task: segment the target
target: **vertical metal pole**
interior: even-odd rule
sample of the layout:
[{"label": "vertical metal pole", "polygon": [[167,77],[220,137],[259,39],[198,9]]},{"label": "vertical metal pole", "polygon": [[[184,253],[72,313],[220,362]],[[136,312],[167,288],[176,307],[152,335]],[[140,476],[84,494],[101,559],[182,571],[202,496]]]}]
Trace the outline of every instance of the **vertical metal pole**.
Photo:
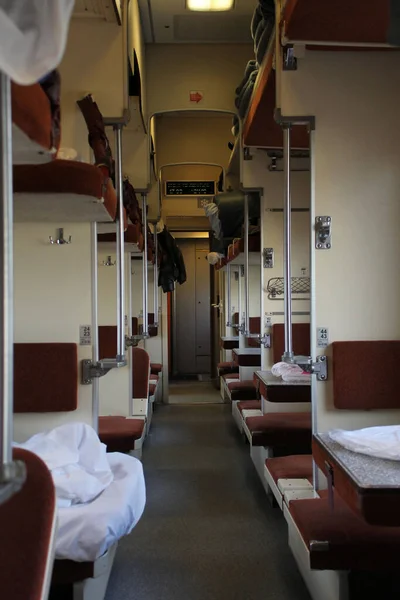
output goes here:
[{"label": "vertical metal pole", "polygon": [[245,194],[244,201],[244,248],[245,260],[244,264],[245,292],[245,335],[249,334],[250,291],[249,288],[249,215],[248,198],[248,194]]},{"label": "vertical metal pole", "polygon": [[226,271],[227,283],[227,319],[226,326],[231,328],[232,324],[232,318],[231,297],[231,264],[229,263],[228,262]]},{"label": "vertical metal pole", "polygon": [[[97,223],[93,222],[91,225],[91,290],[92,316],[92,361],[95,365],[99,360],[99,348],[98,325],[98,257],[97,234]],[[99,378],[95,377],[92,382],[92,425],[95,431],[98,432],[99,406],[99,391],[100,383]]]},{"label": "vertical metal pole", "polygon": [[[310,343],[311,357],[315,362],[317,353],[317,343],[315,334],[316,330],[316,253],[315,244],[312,231],[315,225],[316,207],[315,184],[315,131],[311,129],[310,134],[310,224],[311,222],[310,233],[310,326],[311,338]],[[315,376],[311,376],[311,405],[312,427],[312,435],[318,433],[318,414],[317,389],[318,383]],[[319,472],[316,464],[313,460],[313,486],[316,491],[319,489]]]},{"label": "vertical metal pole", "polygon": [[118,202],[118,214],[116,224],[116,228],[117,250],[116,254],[117,266],[117,355],[116,360],[120,361],[124,360],[125,354],[125,336],[124,332],[125,326],[124,322],[125,316],[125,299],[124,270],[124,218],[123,195],[122,157],[122,125],[117,125],[113,127],[115,132],[116,156],[115,164],[116,170],[116,187]]},{"label": "vertical metal pole", "polygon": [[243,301],[242,294],[242,275],[243,265],[239,265],[238,278],[238,311],[239,317],[238,321],[239,327],[238,334],[239,332],[239,347],[241,348],[245,346],[244,341],[244,337],[242,329],[241,330],[242,324],[242,312],[243,304],[242,299]]},{"label": "vertical metal pole", "polygon": [[142,196],[142,215],[144,234],[143,268],[143,335],[148,337],[148,262],[147,239],[147,194],[143,193]]},{"label": "vertical metal pole", "polygon": [[[264,257],[263,253],[264,245],[264,229],[265,225],[264,221],[266,218],[264,195],[262,195],[260,199],[260,239],[261,250],[260,257],[260,334],[262,338],[266,332],[265,323],[265,296],[264,292],[265,280]],[[267,350],[263,344],[261,344],[261,370],[267,369]]]},{"label": "vertical metal pole", "polygon": [[9,77],[0,72],[0,134],[1,184],[0,197],[1,206],[0,219],[0,260],[1,278],[0,301],[0,424],[0,465],[5,465],[12,462],[13,416],[13,201],[12,144],[11,90]]},{"label": "vertical metal pole", "polygon": [[158,277],[158,250],[157,227],[157,222],[154,225],[154,245],[155,249],[154,254],[154,327],[158,327],[159,323],[159,300]]},{"label": "vertical metal pole", "polygon": [[[128,283],[127,281],[128,289],[128,336],[131,337],[133,333],[132,330],[133,308],[132,305],[132,253],[128,253],[129,268],[128,271]],[[130,370],[129,379],[129,414],[131,415],[133,411],[133,404],[132,406],[133,398],[133,353],[131,345],[128,350],[129,360],[129,366]]]},{"label": "vertical metal pole", "polygon": [[286,362],[293,362],[294,356],[292,342],[292,309],[291,286],[291,174],[290,170],[291,166],[291,130],[290,125],[283,126],[284,142],[284,235],[284,308],[285,344],[285,350],[282,359]]}]

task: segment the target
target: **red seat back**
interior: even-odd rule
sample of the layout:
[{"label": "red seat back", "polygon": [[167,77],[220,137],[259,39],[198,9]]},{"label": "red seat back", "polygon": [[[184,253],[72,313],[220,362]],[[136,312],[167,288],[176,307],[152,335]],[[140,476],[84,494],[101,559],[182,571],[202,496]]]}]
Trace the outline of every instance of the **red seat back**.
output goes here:
[{"label": "red seat back", "polygon": [[[292,325],[293,350],[295,355],[310,356],[310,323],[296,323]],[[273,355],[274,363],[280,362],[285,349],[285,344],[284,323],[278,323],[273,325],[272,335]]]},{"label": "red seat back", "polygon": [[41,600],[47,597],[47,590],[50,582],[53,560],[53,538],[55,531],[56,499],[55,490],[50,472],[40,458],[33,453],[20,449],[14,449],[13,458],[25,462],[27,474],[26,480],[21,490],[0,507],[0,582],[1,598],[15,600]]},{"label": "red seat back", "polygon": [[147,398],[149,391],[150,363],[150,358],[147,352],[141,348],[137,347],[132,349],[132,367],[133,389],[133,398]]}]

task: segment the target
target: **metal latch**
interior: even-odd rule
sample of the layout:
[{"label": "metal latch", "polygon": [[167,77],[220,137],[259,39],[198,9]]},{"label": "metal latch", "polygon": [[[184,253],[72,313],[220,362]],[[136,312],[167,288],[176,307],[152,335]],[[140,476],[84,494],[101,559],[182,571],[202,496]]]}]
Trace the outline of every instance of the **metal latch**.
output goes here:
[{"label": "metal latch", "polygon": [[264,248],[263,251],[263,267],[266,268],[273,268],[274,266],[274,249],[272,248]]},{"label": "metal latch", "polygon": [[0,466],[0,504],[4,503],[16,493],[20,491],[26,479],[26,467],[24,462],[20,461],[14,461]]},{"label": "metal latch", "polygon": [[309,544],[310,550],[314,552],[325,552],[329,551],[330,547],[329,541],[328,541],[311,540]]},{"label": "metal latch", "polygon": [[309,360],[305,362],[302,356],[298,361],[295,357],[295,363],[302,368],[304,372],[311,374],[315,374],[318,381],[326,381],[328,377],[328,373],[327,358],[324,354],[320,356],[317,356],[316,362],[314,364],[311,358],[307,359]]},{"label": "metal latch", "polygon": [[293,71],[297,70],[297,59],[295,55],[294,47],[292,45],[288,45],[283,48],[283,70],[286,71]]},{"label": "metal latch", "polygon": [[125,346],[126,348],[133,347],[137,347],[140,341],[146,340],[146,339],[150,338],[150,334],[137,334],[139,335],[125,336]]},{"label": "metal latch", "polygon": [[237,326],[237,328],[238,332],[242,334],[243,336],[246,332],[245,325],[245,323],[241,323],[241,324]]},{"label": "metal latch", "polygon": [[332,221],[330,216],[317,216],[315,222],[315,245],[316,249],[331,249],[332,239],[331,241],[332,234],[331,227]]},{"label": "metal latch", "polygon": [[263,336],[259,336],[258,340],[259,338],[260,345],[264,346],[264,348],[271,348],[271,334],[264,334]]},{"label": "metal latch", "polygon": [[82,368],[81,383],[84,385],[88,385],[92,383],[94,378],[98,378],[102,377],[107,374],[110,370],[127,366],[127,360],[123,357],[118,357],[114,359],[104,359],[96,363],[88,359],[82,361]]}]

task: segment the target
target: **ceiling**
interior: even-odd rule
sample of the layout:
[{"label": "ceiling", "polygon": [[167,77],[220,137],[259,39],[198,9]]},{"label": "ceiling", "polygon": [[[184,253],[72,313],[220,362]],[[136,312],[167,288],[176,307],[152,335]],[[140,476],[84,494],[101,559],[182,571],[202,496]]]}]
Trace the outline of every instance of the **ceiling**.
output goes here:
[{"label": "ceiling", "polygon": [[139,0],[142,23],[146,43],[231,43],[251,43],[250,28],[251,17],[257,4],[256,0],[235,0],[235,5],[233,11],[208,13],[187,11],[185,0]]},{"label": "ceiling", "polygon": [[73,17],[78,18],[99,18],[111,22],[119,22],[120,18],[121,4],[120,0],[75,0],[73,13]]}]

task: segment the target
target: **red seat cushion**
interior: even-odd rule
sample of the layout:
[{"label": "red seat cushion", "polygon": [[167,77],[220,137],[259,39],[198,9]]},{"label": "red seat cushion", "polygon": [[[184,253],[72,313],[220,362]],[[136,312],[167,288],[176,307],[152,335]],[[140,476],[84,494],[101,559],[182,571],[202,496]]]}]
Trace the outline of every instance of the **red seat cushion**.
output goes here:
[{"label": "red seat cushion", "polygon": [[109,452],[128,452],[135,448],[135,441],[141,438],[144,430],[145,424],[144,419],[128,419],[122,416],[103,416],[99,418],[99,438],[106,445]]},{"label": "red seat cushion", "polygon": [[312,484],[313,466],[312,455],[292,455],[290,456],[269,458],[264,462],[267,468],[276,483],[279,479],[308,479]]},{"label": "red seat cushion", "polygon": [[159,379],[159,375],[155,374],[151,374],[150,379],[153,381],[157,381],[158,383]]},{"label": "red seat cushion", "polygon": [[[400,527],[380,527],[370,525],[354,514],[340,498],[336,493],[334,497],[334,508],[332,512],[326,492],[320,492],[321,498],[290,501],[289,508],[294,520],[310,552],[310,565],[312,569],[344,570],[348,569],[382,571],[398,570],[398,552],[400,545]],[[329,542],[322,547],[316,547],[312,542]]]},{"label": "red seat cushion", "polygon": [[159,374],[162,370],[163,367],[161,363],[151,363],[151,374]]},{"label": "red seat cushion", "polygon": [[217,368],[218,370],[219,376],[222,376],[227,375],[233,373],[239,373],[239,367],[236,365],[231,361],[225,361],[217,364]]},{"label": "red seat cushion", "polygon": [[153,396],[155,394],[156,390],[157,384],[155,384],[151,383],[149,386],[149,396]]},{"label": "red seat cushion", "polygon": [[261,410],[261,401],[259,400],[246,400],[248,401],[243,401],[238,403],[237,407],[241,414],[243,410]]},{"label": "red seat cushion", "polygon": [[296,449],[296,453],[302,454],[306,453],[311,454],[311,413],[269,413],[262,416],[248,417],[246,420],[246,424],[252,436],[252,446],[283,447]]},{"label": "red seat cushion", "polygon": [[238,373],[228,373],[224,375],[222,375],[222,378],[225,380],[230,379],[235,380],[239,380],[240,378],[240,374]]},{"label": "red seat cushion", "polygon": [[242,400],[252,400],[257,399],[257,390],[255,384],[251,379],[246,381],[241,381],[229,383],[227,386],[230,393],[231,401]]}]

